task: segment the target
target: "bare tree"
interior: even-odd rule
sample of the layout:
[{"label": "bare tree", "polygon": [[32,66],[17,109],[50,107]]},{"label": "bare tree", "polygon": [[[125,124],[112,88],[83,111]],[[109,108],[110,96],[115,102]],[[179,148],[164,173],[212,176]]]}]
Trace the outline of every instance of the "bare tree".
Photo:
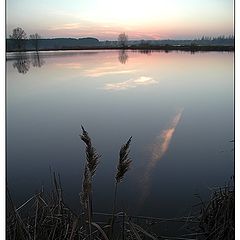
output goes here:
[{"label": "bare tree", "polygon": [[41,39],[41,36],[37,33],[33,34],[31,34],[30,37],[29,37],[32,42],[32,43],[34,46],[36,51],[38,51],[39,47],[39,39]]},{"label": "bare tree", "polygon": [[13,32],[12,35],[8,36],[13,40],[14,40],[15,45],[16,45],[18,50],[23,50],[25,46],[25,41],[27,38],[27,36],[25,32],[22,28],[18,27],[14,29],[13,28]]},{"label": "bare tree", "polygon": [[119,34],[118,38],[118,42],[120,47],[125,48],[127,46],[128,40],[128,36],[124,33],[120,33],[122,34]]}]

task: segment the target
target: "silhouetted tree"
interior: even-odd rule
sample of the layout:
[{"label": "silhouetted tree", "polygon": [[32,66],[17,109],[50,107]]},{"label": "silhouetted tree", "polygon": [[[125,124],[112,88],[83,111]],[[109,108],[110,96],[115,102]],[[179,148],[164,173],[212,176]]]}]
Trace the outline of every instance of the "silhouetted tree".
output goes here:
[{"label": "silhouetted tree", "polygon": [[118,39],[118,43],[120,47],[125,48],[127,45],[128,41],[128,37],[125,33],[121,33],[120,35],[119,33]]},{"label": "silhouetted tree", "polygon": [[39,39],[41,39],[41,36],[37,33],[33,34],[31,34],[29,38],[30,38],[31,41],[34,46],[36,51],[38,51],[39,47]]},{"label": "silhouetted tree", "polygon": [[13,40],[14,40],[14,44],[15,43],[18,50],[23,50],[25,47],[25,41],[27,38],[27,36],[25,32],[22,28],[18,27],[14,29],[13,28],[13,32],[12,35],[8,36]]}]

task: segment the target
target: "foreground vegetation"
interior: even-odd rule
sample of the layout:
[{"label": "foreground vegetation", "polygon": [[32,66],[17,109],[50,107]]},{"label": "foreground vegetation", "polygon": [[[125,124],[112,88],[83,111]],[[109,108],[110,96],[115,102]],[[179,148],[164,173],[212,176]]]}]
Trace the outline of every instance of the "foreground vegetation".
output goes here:
[{"label": "foreground vegetation", "polygon": [[[195,239],[216,240],[230,240],[234,239],[235,220],[234,211],[235,199],[234,188],[234,184],[230,184],[223,188],[214,189],[213,194],[209,201],[205,202],[201,201],[200,206],[201,211],[193,216],[170,219],[156,218],[140,216],[133,216],[129,215],[125,212],[116,212],[117,200],[117,190],[126,173],[129,169],[132,161],[129,156],[132,137],[120,148],[119,157],[115,179],[115,187],[112,213],[97,213],[93,211],[92,184],[92,180],[97,169],[100,160],[100,156],[93,147],[91,139],[85,129],[82,126],[82,133],[80,136],[86,147],[86,159],[82,185],[82,191],[80,197],[82,211],[78,214],[73,211],[65,204],[61,184],[60,176],[55,173],[51,174],[53,188],[51,192],[47,194],[43,189],[20,206],[16,207],[7,188],[7,223],[6,234],[8,240],[38,240],[47,239],[92,240],[107,240],[120,239],[131,240],[151,239],[155,240],[160,239],[180,239],[191,240]],[[186,227],[188,233],[178,236],[162,236],[161,231],[153,231],[163,224],[171,224],[178,223]],[[101,222],[95,220],[102,218]]]}]

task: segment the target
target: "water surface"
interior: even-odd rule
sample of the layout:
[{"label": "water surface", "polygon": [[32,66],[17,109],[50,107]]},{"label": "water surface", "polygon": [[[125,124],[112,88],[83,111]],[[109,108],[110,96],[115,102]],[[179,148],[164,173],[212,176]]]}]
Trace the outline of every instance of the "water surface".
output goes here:
[{"label": "water surface", "polygon": [[133,136],[131,148],[132,167],[119,187],[118,208],[133,214],[166,217],[180,216],[189,212],[192,205],[198,202],[194,194],[199,194],[204,198],[208,196],[210,188],[225,184],[234,172],[233,143],[229,142],[233,139],[233,53],[212,52],[202,53],[167,52],[67,51],[63,52],[49,52],[18,54],[7,54],[7,178],[9,187],[17,204],[21,204],[41,188],[42,183],[47,188],[50,184],[49,167],[60,173],[66,201],[72,208],[78,209],[84,165],[84,144],[79,138],[81,123],[91,135],[94,146],[102,157],[94,179],[94,210],[101,212],[111,212],[112,206],[114,179],[120,146]]}]

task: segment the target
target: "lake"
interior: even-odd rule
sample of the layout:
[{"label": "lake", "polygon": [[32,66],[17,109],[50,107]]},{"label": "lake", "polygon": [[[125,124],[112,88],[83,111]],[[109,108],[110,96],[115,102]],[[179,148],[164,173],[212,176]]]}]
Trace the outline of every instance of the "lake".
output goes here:
[{"label": "lake", "polygon": [[130,156],[132,160],[131,168],[126,174],[118,189],[118,211],[124,210],[131,214],[160,217],[175,217],[189,214],[193,205],[199,203],[198,195],[205,199],[209,197],[211,188],[225,185],[234,173],[234,129],[234,52],[200,52],[194,53],[173,51],[169,52],[127,51],[108,50],[96,51],[68,51],[29,53],[8,53],[6,66],[7,154],[7,182],[13,198],[18,206],[40,190],[43,184],[47,190],[51,184],[49,168],[60,174],[66,203],[75,210],[80,208],[79,194],[81,191],[85,157],[85,147],[79,136],[82,124],[91,136],[94,147],[101,156],[93,184],[93,202],[94,212],[111,212],[114,190],[114,180],[120,147],[132,136]]}]

